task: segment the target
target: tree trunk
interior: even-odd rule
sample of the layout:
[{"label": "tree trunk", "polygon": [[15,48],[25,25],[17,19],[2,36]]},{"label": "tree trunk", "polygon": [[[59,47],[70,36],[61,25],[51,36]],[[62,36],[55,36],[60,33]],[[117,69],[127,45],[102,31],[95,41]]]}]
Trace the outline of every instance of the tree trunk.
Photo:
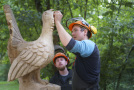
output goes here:
[{"label": "tree trunk", "polygon": [[67,1],[67,3],[69,6],[70,13],[72,18],[73,18],[73,16],[71,8],[69,3],[68,0]]},{"label": "tree trunk", "polygon": [[47,4],[47,10],[49,10],[51,6],[50,5],[50,0],[47,0],[46,6]]},{"label": "tree trunk", "polygon": [[42,12],[42,8],[41,1],[39,0],[35,0],[35,5],[38,12]]},{"label": "tree trunk", "polygon": [[86,19],[86,15],[87,9],[87,4],[88,0],[86,0],[85,10],[84,15],[84,19]]}]

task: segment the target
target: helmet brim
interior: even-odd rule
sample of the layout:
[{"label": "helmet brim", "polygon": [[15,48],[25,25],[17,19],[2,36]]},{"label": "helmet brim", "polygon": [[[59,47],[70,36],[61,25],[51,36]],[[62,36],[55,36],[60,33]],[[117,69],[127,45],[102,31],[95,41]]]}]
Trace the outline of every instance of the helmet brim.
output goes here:
[{"label": "helmet brim", "polygon": [[64,57],[68,64],[69,64],[69,59],[65,54],[61,53],[57,53],[54,57],[53,59],[53,63],[56,64],[55,61],[56,59],[60,57]]}]

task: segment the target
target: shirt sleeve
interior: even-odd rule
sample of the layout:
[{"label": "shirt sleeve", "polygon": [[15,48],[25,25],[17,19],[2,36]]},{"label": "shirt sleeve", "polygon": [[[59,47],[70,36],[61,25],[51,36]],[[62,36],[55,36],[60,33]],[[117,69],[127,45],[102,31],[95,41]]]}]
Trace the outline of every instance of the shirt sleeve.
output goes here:
[{"label": "shirt sleeve", "polygon": [[91,55],[94,50],[95,46],[95,43],[93,41],[89,40],[85,40],[79,41],[72,39],[71,39],[69,43],[66,47],[70,52],[75,53],[81,53],[79,54],[83,57],[87,57]]}]

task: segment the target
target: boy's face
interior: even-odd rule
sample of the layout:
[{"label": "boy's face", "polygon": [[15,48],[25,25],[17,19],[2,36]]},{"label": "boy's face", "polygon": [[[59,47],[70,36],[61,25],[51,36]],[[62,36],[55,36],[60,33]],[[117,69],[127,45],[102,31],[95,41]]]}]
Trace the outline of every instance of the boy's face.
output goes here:
[{"label": "boy's face", "polygon": [[86,30],[82,31],[81,32],[81,27],[78,25],[74,25],[72,31],[72,36],[74,40],[76,40],[80,41],[85,39],[85,37],[88,37],[86,36],[87,34]]},{"label": "boy's face", "polygon": [[60,57],[55,60],[55,65],[57,69],[62,71],[63,70],[66,68],[67,62],[65,59],[66,58]]}]

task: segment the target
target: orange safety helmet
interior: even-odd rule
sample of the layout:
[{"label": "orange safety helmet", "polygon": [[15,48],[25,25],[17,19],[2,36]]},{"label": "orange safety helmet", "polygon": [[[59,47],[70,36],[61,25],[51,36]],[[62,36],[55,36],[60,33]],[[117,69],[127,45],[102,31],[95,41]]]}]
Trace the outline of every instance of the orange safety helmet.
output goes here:
[{"label": "orange safety helmet", "polygon": [[95,34],[97,33],[97,29],[93,26],[91,26],[81,17],[77,17],[79,18],[73,18],[66,21],[66,26],[67,24],[67,22],[71,21],[72,19],[72,21],[75,20],[75,21],[70,24],[69,24],[70,25],[66,27],[68,27],[71,32],[74,25],[79,25],[84,27],[89,30],[90,34],[90,38],[89,36],[90,39],[92,37],[92,33]]},{"label": "orange safety helmet", "polygon": [[67,62],[67,64],[69,64],[69,60],[70,61],[68,57],[63,53],[60,52],[56,54],[53,59],[53,63],[55,64],[55,60],[59,57],[64,57]]},{"label": "orange safety helmet", "polygon": [[77,24],[82,26],[86,28],[90,31],[90,24],[89,27],[86,25],[81,22],[83,21],[78,21],[71,23],[69,26],[69,30],[72,31],[73,26]]}]

